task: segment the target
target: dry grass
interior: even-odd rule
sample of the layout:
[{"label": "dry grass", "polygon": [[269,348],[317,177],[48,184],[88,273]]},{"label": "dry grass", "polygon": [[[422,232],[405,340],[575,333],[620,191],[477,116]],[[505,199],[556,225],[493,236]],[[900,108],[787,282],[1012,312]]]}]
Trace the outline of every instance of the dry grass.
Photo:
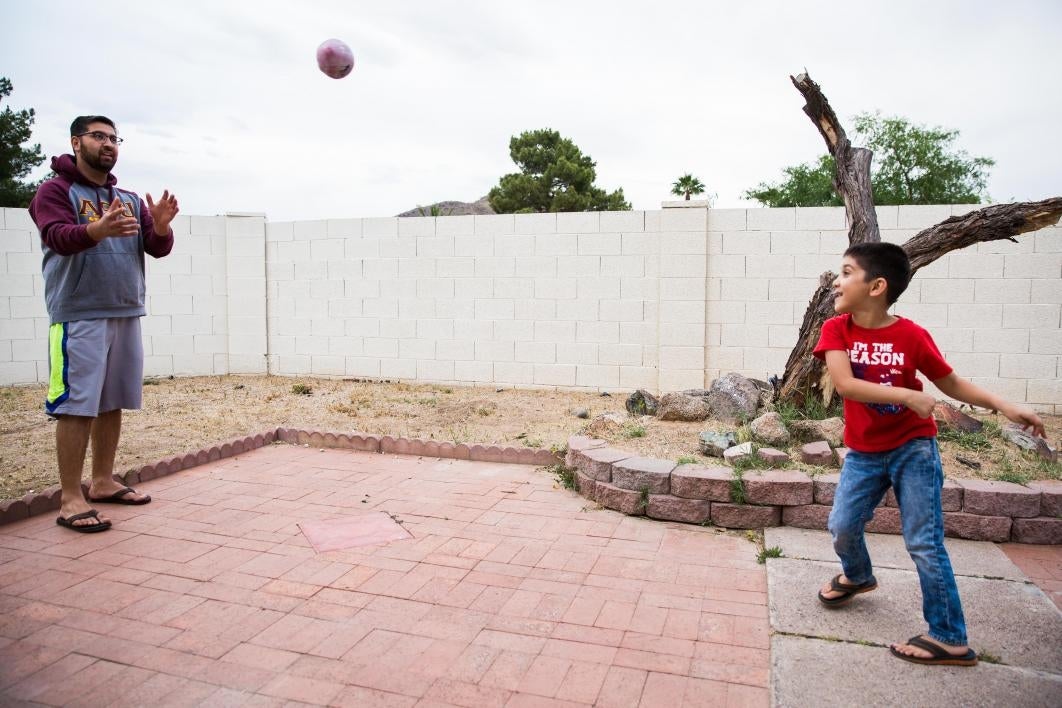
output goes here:
[{"label": "dry grass", "polygon": [[[143,410],[126,412],[116,465],[118,472],[240,436],[284,426],[340,433],[355,431],[432,439],[460,443],[480,443],[562,448],[570,435],[586,431],[588,421],[574,417],[573,411],[585,407],[593,416],[608,411],[624,412],[625,395],[604,396],[594,393],[522,390],[306,378],[222,376],[151,380],[145,385]],[[0,387],[0,498],[13,498],[57,483],[54,458],[54,424],[41,412],[45,386]],[[961,448],[959,442],[941,440],[945,469],[948,477],[1023,480],[1062,477],[1062,466],[1045,464],[1005,442],[990,427],[983,440],[961,441],[976,449]],[[714,421],[682,423],[643,418],[629,420],[622,424],[593,421],[588,432],[641,455],[676,460],[682,457],[697,457],[697,435],[700,431],[733,429]],[[1049,440],[1057,441],[1062,433],[1062,416],[1047,416]],[[977,472],[956,462],[955,454],[982,462],[982,469]],[[803,467],[812,473],[825,470]]]}]

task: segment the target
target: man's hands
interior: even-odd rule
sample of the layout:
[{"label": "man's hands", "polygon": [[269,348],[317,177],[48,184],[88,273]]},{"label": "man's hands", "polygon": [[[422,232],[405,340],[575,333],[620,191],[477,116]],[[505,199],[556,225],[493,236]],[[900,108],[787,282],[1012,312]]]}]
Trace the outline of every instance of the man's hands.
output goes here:
[{"label": "man's hands", "polygon": [[87,226],[87,234],[97,243],[108,237],[127,237],[139,235],[139,224],[137,218],[125,215],[125,206],[117,196],[110,204],[99,220],[91,223]]},{"label": "man's hands", "polygon": [[150,193],[146,193],[146,198],[152,218],[154,222],[154,228],[156,236],[165,236],[168,232],[171,221],[176,216],[179,211],[179,207],[176,197],[168,192],[168,190],[164,190],[164,193],[157,204],[154,202]]}]

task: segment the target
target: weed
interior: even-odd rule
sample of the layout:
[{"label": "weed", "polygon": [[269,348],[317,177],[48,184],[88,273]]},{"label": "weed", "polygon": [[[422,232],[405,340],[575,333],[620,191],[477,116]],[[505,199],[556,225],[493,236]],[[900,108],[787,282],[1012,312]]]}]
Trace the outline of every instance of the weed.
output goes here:
[{"label": "weed", "polygon": [[733,477],[730,481],[730,498],[733,503],[738,504],[747,504],[747,491],[743,477],[743,470],[735,468],[733,471]]},{"label": "weed", "polygon": [[994,480],[1014,483],[1019,485],[1026,486],[1031,479],[1030,476],[1021,472],[1013,471],[1002,471],[996,473],[993,477]]},{"label": "weed", "polygon": [[745,539],[750,542],[758,544],[760,543],[760,535],[758,531],[753,529],[749,529],[744,532]]},{"label": "weed", "polygon": [[782,557],[783,553],[780,547],[775,546],[770,548],[761,549],[757,556],[757,563],[761,564],[765,564],[767,558],[777,558]]},{"label": "weed", "polygon": [[1001,664],[1003,663],[1000,656],[982,650],[977,652],[979,660],[986,663],[995,664]]},{"label": "weed", "polygon": [[482,417],[490,416],[494,413],[493,409],[486,407],[477,407],[475,410],[476,414]]},{"label": "weed", "polygon": [[153,385],[159,385],[159,381],[157,379],[147,378],[145,379],[144,379],[142,383],[144,386]]},{"label": "weed", "polygon": [[676,463],[680,465],[685,464],[697,464],[701,461],[697,457],[691,456],[685,455],[687,456],[681,456],[677,458]]},{"label": "weed", "polygon": [[568,448],[567,443],[560,444],[554,443],[549,448],[552,453],[556,455],[566,455]]},{"label": "weed", "polygon": [[531,448],[537,449],[543,447],[543,440],[536,438],[524,438],[522,442],[524,446]]},{"label": "weed", "polygon": [[292,385],[291,390],[292,393],[298,395],[312,395],[312,387],[308,385],[301,383],[297,383]]},{"label": "weed", "polygon": [[544,468],[546,472],[553,475],[561,486],[566,489],[572,490],[576,490],[576,477],[575,470],[561,463],[557,463]]},{"label": "weed", "polygon": [[639,424],[627,423],[622,430],[622,435],[626,438],[640,438],[646,436],[646,430],[644,426]]},{"label": "weed", "polygon": [[649,486],[643,486],[639,491],[639,497],[638,508],[644,511],[648,508],[649,500]]},{"label": "weed", "polygon": [[751,441],[753,438],[750,425],[744,424],[737,429],[735,433],[735,438],[739,444]]}]

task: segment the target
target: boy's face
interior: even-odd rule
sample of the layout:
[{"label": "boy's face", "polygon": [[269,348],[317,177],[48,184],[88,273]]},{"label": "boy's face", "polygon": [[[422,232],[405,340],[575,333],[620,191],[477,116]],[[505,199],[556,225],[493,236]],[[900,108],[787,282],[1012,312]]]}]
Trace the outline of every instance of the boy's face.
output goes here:
[{"label": "boy's face", "polygon": [[840,273],[833,283],[833,290],[836,295],[834,302],[834,308],[837,313],[850,313],[865,308],[878,298],[884,303],[884,298],[887,288],[887,284],[884,278],[875,278],[868,281],[866,272],[855,259],[850,256],[845,256],[843,260]]}]

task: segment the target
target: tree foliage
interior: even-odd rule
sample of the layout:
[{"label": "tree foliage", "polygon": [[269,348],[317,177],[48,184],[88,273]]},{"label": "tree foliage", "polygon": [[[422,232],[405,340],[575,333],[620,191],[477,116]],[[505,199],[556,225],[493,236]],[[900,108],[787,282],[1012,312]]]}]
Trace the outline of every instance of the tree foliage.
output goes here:
[{"label": "tree foliage", "polygon": [[[854,117],[855,131],[862,143],[875,154],[871,175],[874,203],[878,205],[917,204],[953,204],[978,203],[987,198],[985,191],[989,168],[996,163],[988,157],[972,157],[954,146],[960,131],[914,125],[901,117],[883,117],[878,113],[862,113]],[[835,164],[832,156],[825,155],[816,162],[787,167],[783,171],[786,178],[776,184],[762,183],[744,194],[768,207],[839,206],[843,204],[833,186]]]},{"label": "tree foliage", "polygon": [[[7,106],[0,114],[0,207],[24,208],[28,206],[39,183],[26,183],[22,181],[32,169],[42,163],[45,158],[41,151],[39,143],[26,149],[21,146],[30,139],[36,112],[32,108],[15,111]],[[0,100],[10,96],[13,90],[12,82],[7,77],[0,77]]]},{"label": "tree foliage", "polygon": [[672,185],[671,193],[677,196],[683,196],[686,201],[690,200],[691,195],[697,195],[701,194],[706,190],[704,185],[697,177],[687,173],[678,178]]},{"label": "tree foliage", "polygon": [[488,195],[490,205],[498,213],[526,213],[631,210],[631,205],[625,200],[622,188],[609,193],[594,185],[596,177],[596,163],[570,140],[561,136],[556,130],[544,129],[524,132],[510,140],[510,156],[521,172],[504,175]]}]

